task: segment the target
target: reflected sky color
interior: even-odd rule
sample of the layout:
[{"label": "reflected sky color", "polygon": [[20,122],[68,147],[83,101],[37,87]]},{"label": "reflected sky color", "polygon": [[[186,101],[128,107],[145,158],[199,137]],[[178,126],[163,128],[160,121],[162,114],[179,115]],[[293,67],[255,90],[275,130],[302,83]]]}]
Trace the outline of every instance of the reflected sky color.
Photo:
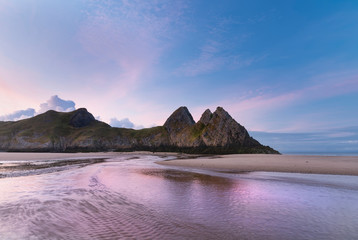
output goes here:
[{"label": "reflected sky color", "polygon": [[0,0],[0,116],[8,115],[16,111],[32,108],[39,112],[41,103],[56,95],[66,100],[74,100],[77,108],[84,107],[104,121],[129,118],[136,126],[150,127],[154,125],[162,125],[170,114],[180,106],[187,105],[197,121],[204,109],[222,106],[240,123],[252,131],[288,133],[326,131],[337,128],[356,127],[358,94],[358,46],[358,2],[353,0],[321,1],[209,1],[80,1],[46,1],[42,0],[12,1]]},{"label": "reflected sky color", "polygon": [[87,239],[92,238],[116,239],[121,238],[178,239],[200,238],[211,239],[351,239],[357,235],[358,191],[357,176],[343,176],[258,172],[239,174],[160,166],[153,162],[164,159],[153,156],[137,155],[135,159],[128,155],[121,155],[103,162],[83,167],[79,167],[74,164],[55,172],[50,169],[42,173],[26,176],[0,178],[1,195],[0,200],[0,237],[8,239],[51,238]]}]

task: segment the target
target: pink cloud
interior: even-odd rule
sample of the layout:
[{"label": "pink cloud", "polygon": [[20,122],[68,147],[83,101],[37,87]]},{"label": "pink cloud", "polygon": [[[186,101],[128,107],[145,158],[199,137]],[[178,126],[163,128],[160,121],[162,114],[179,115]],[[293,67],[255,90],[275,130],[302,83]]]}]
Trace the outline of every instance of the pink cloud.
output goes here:
[{"label": "pink cloud", "polygon": [[37,86],[36,81],[38,79],[38,75],[32,71],[28,71],[25,69],[21,69],[21,71],[16,68],[6,68],[0,67],[0,115],[7,114],[14,111],[14,109],[23,109],[32,106],[38,102],[43,94],[43,91]]},{"label": "pink cloud", "polygon": [[182,7],[177,4],[169,4],[164,1],[159,1],[155,3],[148,3],[145,1],[100,1],[98,4],[94,3],[87,13],[87,18],[83,23],[79,32],[78,38],[83,48],[89,53],[102,61],[115,63],[119,69],[117,76],[105,79],[106,83],[112,91],[109,95],[123,97],[138,86],[142,81],[147,81],[152,70],[166,47],[166,41],[162,41],[164,37],[170,36],[169,26],[180,17]]},{"label": "pink cloud", "polygon": [[171,109],[163,103],[153,102],[150,99],[144,100],[139,97],[133,96],[128,96],[125,101],[120,103],[120,106],[113,116],[113,111],[106,114],[112,117],[123,118],[128,117],[132,121],[137,124],[146,127],[159,126],[163,125],[166,120],[169,116],[175,109]]},{"label": "pink cloud", "polygon": [[275,108],[279,108],[285,106],[291,105],[298,102],[306,102],[311,100],[328,98],[330,97],[337,96],[348,93],[358,91],[358,75],[353,75],[346,78],[337,78],[325,79],[325,81],[317,83],[314,85],[301,89],[291,91],[286,93],[275,95],[264,94],[252,97],[236,103],[229,105],[237,107],[234,108],[238,109],[247,110],[251,109],[268,110]]},{"label": "pink cloud", "polygon": [[[264,92],[260,92],[254,96],[250,94],[238,101],[232,100],[229,98],[222,101],[217,104],[225,107],[238,121],[247,126],[252,130],[261,131],[273,130],[269,126],[270,124],[261,119],[265,119],[265,115],[274,111],[283,111],[288,108],[294,108],[298,105],[312,101],[338,96],[358,91],[358,74],[354,72],[343,72],[341,73],[327,74],[313,78],[312,81],[313,85],[303,88],[283,93],[275,94]],[[305,115],[295,121],[282,125],[280,129],[274,129],[277,131],[297,131],[301,129],[315,128],[316,129],[322,127],[319,123],[314,123],[311,121],[306,120],[314,117]],[[327,125],[332,123],[326,121]]]}]

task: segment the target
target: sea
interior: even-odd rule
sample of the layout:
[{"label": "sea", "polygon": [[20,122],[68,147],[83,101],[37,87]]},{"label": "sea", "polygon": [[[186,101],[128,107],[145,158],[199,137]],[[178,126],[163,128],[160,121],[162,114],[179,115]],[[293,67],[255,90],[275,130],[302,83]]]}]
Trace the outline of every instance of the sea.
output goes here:
[{"label": "sea", "polygon": [[262,172],[234,173],[157,165],[156,161],[169,160],[174,156],[157,156],[133,153],[113,156],[108,159],[86,158],[46,160],[0,161],[0,239],[195,239],[350,239],[358,239],[358,176],[305,174]]}]

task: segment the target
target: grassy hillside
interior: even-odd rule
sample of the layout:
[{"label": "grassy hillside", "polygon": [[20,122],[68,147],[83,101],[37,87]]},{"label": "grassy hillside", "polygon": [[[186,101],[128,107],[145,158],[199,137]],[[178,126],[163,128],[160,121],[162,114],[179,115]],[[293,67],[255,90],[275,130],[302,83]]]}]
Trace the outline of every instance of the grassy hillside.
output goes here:
[{"label": "grassy hillside", "polygon": [[[167,133],[164,127],[157,127],[138,130],[122,128],[114,128],[103,122],[95,120],[91,121],[88,125],[81,127],[75,127],[71,125],[71,120],[78,112],[78,110],[68,113],[58,112],[50,110],[51,111],[35,116],[35,117],[14,122],[0,122],[0,136],[3,141],[8,141],[15,145],[11,150],[20,150],[21,146],[15,146],[19,139],[26,139],[27,142],[34,142],[48,145],[48,149],[41,149],[45,151],[84,151],[115,150],[136,148],[140,145],[160,145],[159,141],[163,140],[166,137]],[[86,111],[85,115],[80,117],[94,117]]]},{"label": "grassy hillside", "polygon": [[273,149],[261,145],[249,146],[244,147],[239,145],[233,145],[222,147],[199,145],[194,147],[190,145],[199,139],[208,126],[198,123],[182,130],[181,134],[186,137],[184,143],[190,144],[181,146],[181,145],[171,143],[170,135],[166,127],[162,126],[137,130],[122,128],[114,128],[103,122],[95,120],[93,116],[85,109],[79,109],[75,111],[66,113],[53,111],[49,111],[31,118],[14,122],[0,122],[0,150],[5,151],[45,151],[66,152],[89,151],[132,151],[136,150],[159,151],[168,151],[192,153],[209,153],[214,154],[237,153],[277,153]]}]

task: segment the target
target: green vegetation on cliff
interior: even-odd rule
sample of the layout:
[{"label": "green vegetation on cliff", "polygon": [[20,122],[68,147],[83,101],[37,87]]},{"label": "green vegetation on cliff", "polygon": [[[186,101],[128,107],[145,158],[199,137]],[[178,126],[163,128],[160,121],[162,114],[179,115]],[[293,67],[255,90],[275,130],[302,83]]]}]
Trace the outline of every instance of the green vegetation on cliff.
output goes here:
[{"label": "green vegetation on cliff", "polygon": [[187,108],[183,107],[173,113],[163,126],[142,129],[138,130],[112,127],[105,123],[97,120],[84,108],[75,111],[66,113],[53,111],[49,111],[31,118],[13,122],[0,122],[0,150],[5,151],[49,151],[62,152],[85,151],[133,151],[137,150],[158,151],[170,151],[190,153],[210,153],[214,154],[241,153],[279,153],[267,146],[263,146],[249,136],[244,128],[236,123],[224,110],[219,109],[213,114],[206,113],[205,120],[195,123]]}]

